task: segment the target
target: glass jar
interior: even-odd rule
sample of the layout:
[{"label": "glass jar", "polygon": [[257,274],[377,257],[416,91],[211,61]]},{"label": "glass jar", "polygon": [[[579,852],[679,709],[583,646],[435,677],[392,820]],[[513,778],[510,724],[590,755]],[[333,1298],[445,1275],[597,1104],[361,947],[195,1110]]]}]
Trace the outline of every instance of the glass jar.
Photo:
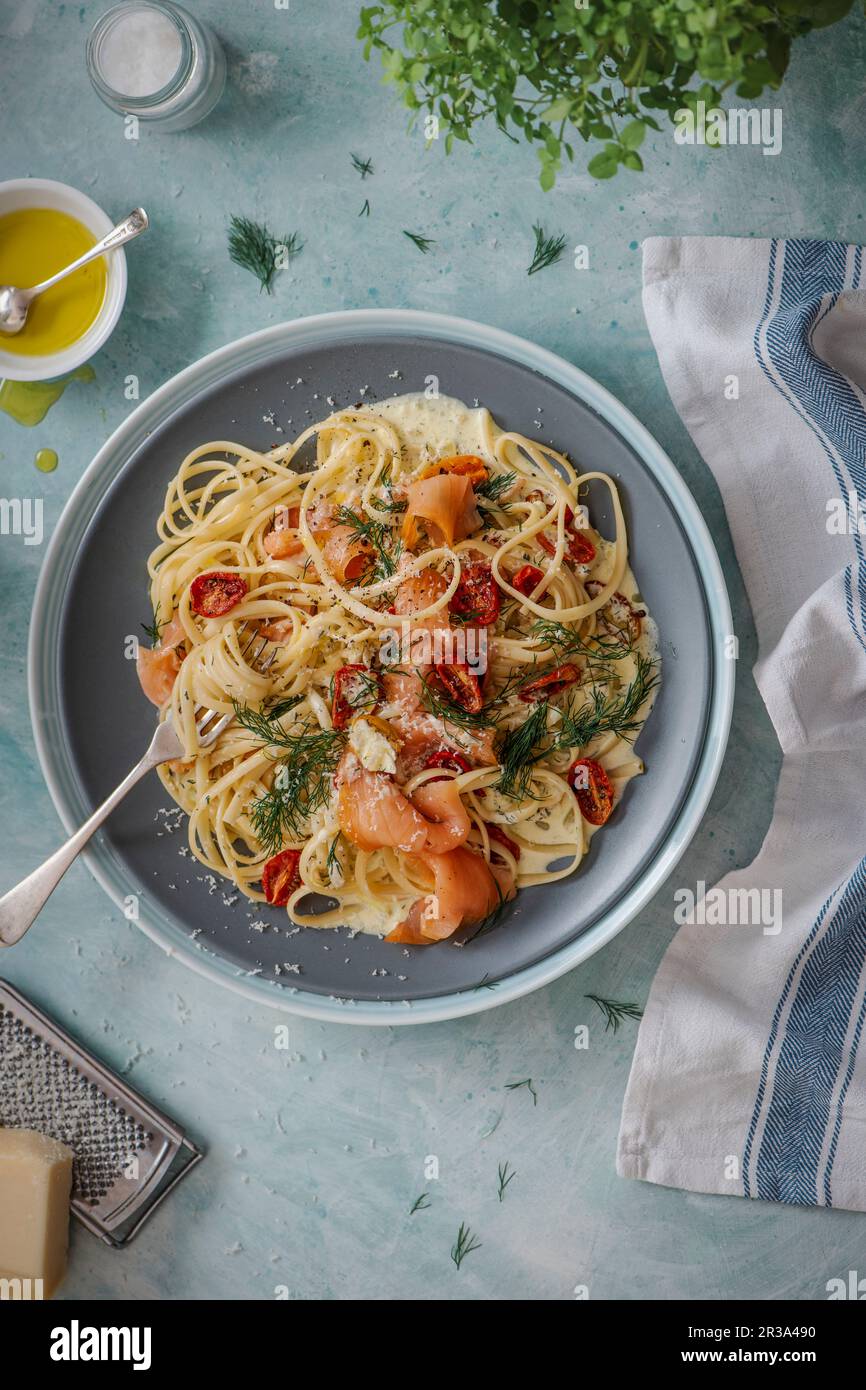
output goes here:
[{"label": "glass jar", "polygon": [[173,131],[189,128],[209,114],[222,95],[227,72],[224,51],[212,30],[171,0],[124,0],[101,16],[88,37],[86,55],[87,67],[94,88],[104,103],[119,114],[132,115],[156,130]]}]

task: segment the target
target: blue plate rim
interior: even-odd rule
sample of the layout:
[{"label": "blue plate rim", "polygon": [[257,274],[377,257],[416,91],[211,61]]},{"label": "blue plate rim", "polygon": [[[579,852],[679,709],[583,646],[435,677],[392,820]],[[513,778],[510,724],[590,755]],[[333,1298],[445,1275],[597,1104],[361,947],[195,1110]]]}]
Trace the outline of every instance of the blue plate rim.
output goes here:
[{"label": "blue plate rim", "polygon": [[[713,663],[708,717],[699,764],[667,840],[632,888],[584,934],[544,958],[483,990],[452,993],[414,1001],[355,1001],[287,989],[262,978],[246,976],[230,963],[189,943],[178,943],[171,925],[142,915],[136,924],[168,955],[247,999],[316,1020],[379,1026],[428,1023],[468,1016],[512,1001],[555,980],[599,950],[635,917],[676,865],[696,832],[713,792],[724,757],[733,709],[735,670],[723,647],[732,630],[732,615],[722,569],[708,529],[692,495],[669,457],[637,418],[602,385],[559,355],[506,331],[456,316],[406,309],[340,311],[287,321],[245,336],[202,357],[155,390],[110,436],[78,481],[60,515],[46,550],[34,597],[27,658],[32,729],[40,765],[57,812],[69,834],[79,825],[79,811],[73,800],[74,776],[51,737],[59,702],[56,655],[61,605],[60,586],[51,583],[81,538],[95,506],[130,457],[159,423],[224,377],[256,364],[280,347],[310,347],[365,336],[413,334],[482,348],[531,368],[576,395],[619,433],[654,477],[679,513],[700,574],[710,623]],[[123,909],[125,891],[105,846],[96,838],[84,856],[92,874],[117,906]]]}]

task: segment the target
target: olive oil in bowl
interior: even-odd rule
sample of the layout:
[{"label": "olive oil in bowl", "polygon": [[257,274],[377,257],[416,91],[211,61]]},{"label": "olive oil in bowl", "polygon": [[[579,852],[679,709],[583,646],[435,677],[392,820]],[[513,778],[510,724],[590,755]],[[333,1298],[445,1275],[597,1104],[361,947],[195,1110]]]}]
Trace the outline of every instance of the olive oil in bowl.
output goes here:
[{"label": "olive oil in bowl", "polygon": [[[94,245],[97,239],[82,223],[68,214],[49,207],[18,209],[0,217],[0,283],[29,289],[71,263]],[[5,352],[29,356],[49,356],[70,347],[86,333],[98,316],[105,297],[107,277],[104,257],[100,257],[41,295],[31,304],[26,325],[17,335],[4,335],[0,343]]]}]

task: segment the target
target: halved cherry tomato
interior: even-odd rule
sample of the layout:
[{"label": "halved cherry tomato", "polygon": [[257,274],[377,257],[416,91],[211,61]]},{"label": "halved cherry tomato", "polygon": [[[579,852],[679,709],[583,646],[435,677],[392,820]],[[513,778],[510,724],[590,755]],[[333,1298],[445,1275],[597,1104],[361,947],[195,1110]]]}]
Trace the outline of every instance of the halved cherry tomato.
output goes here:
[{"label": "halved cherry tomato", "polygon": [[362,712],[372,710],[379,701],[379,676],[364,664],[351,664],[337,669],[333,679],[332,722],[334,729],[343,729],[352,717]]},{"label": "halved cherry tomato", "polygon": [[486,827],[489,839],[498,842],[510,851],[515,860],[519,861],[521,853],[520,846],[514,841],[496,824],[487,822]]},{"label": "halved cherry tomato", "polygon": [[604,768],[594,759],[578,759],[572,765],[567,774],[567,779],[576,797],[583,817],[591,824],[598,826],[605,824],[613,809],[613,789]]},{"label": "halved cherry tomato", "polygon": [[499,615],[501,606],[501,593],[492,575],[490,564],[484,562],[468,564],[463,570],[456,590],[449,603],[449,611],[478,626],[487,627],[495,623]]},{"label": "halved cherry tomato", "polygon": [[512,587],[527,596],[531,594],[543,578],[543,571],[537,567],[530,564],[525,564],[515,572],[511,579]]},{"label": "halved cherry tomato", "polygon": [[[456,750],[441,749],[431,755],[425,764],[425,770],[440,768],[446,768],[461,773],[469,771],[471,766],[467,758]],[[443,779],[430,778],[430,782]]]},{"label": "halved cherry tomato", "polygon": [[291,895],[301,883],[299,864],[301,853],[296,850],[285,850],[267,860],[262,871],[262,888],[268,903],[275,906],[286,906]]},{"label": "halved cherry tomato", "polygon": [[580,679],[581,673],[579,668],[571,663],[567,663],[550,671],[525,685],[519,692],[519,698],[523,701],[528,703],[542,698],[546,699],[555,697],[568,687]]},{"label": "halved cherry tomato", "polygon": [[435,670],[441,684],[452,701],[468,712],[477,713],[482,709],[483,699],[478,677],[470,671],[465,663],[451,665],[436,664]]},{"label": "halved cherry tomato", "polygon": [[236,606],[248,592],[248,583],[239,573],[214,571],[199,575],[193,581],[190,588],[191,607],[196,614],[207,618],[223,616]]},{"label": "halved cherry tomato", "polygon": [[[590,564],[595,559],[596,553],[595,547],[582,532],[574,531],[569,534],[566,529],[568,557],[577,564]],[[556,552],[556,544],[547,537],[544,533],[540,533],[536,538],[541,547],[552,557]]]},{"label": "halved cherry tomato", "polygon": [[448,472],[468,477],[473,485],[485,482],[488,476],[488,470],[483,460],[478,456],[470,454],[464,454],[445,457],[432,464],[421,474],[422,478],[434,476],[442,472]]}]

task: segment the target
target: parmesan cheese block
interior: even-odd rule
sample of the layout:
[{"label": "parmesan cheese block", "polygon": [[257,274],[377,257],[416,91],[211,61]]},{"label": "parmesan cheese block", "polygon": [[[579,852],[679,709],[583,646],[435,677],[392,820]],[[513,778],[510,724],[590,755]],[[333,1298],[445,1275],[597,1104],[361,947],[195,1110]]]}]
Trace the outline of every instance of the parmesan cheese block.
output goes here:
[{"label": "parmesan cheese block", "polygon": [[0,1299],[49,1298],[63,1279],[66,1270],[73,1153],[64,1144],[36,1131],[0,1128]]}]

